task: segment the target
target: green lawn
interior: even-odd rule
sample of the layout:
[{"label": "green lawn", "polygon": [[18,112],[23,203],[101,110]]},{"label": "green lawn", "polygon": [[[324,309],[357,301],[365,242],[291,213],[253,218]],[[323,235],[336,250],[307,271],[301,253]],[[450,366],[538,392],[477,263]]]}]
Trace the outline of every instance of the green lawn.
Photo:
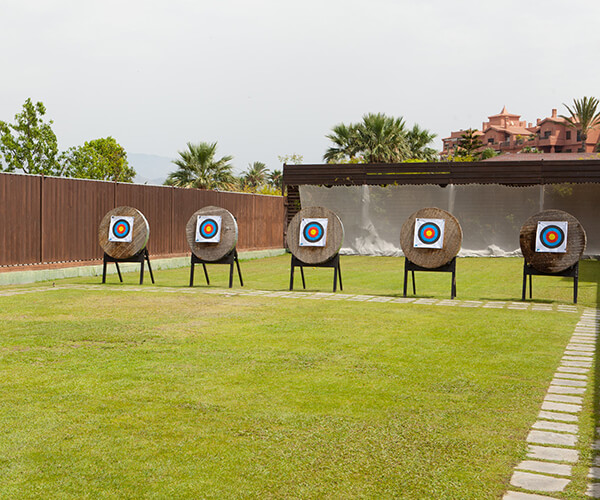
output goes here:
[{"label": "green lawn", "polygon": [[[143,291],[126,291],[137,287],[137,273],[127,274],[123,286],[111,275],[110,286],[84,290],[71,288],[0,297],[0,498],[341,498],[482,499],[502,497],[515,464],[524,457],[526,437],[579,315],[572,313],[242,296],[204,293],[227,283],[227,267],[210,265],[212,287],[204,286],[201,268],[197,268],[197,287],[190,293],[187,283],[189,269],[156,272],[157,286],[146,283]],[[521,291],[521,259],[460,259],[458,265],[458,299],[518,301]],[[345,293],[399,296],[402,288],[402,258],[341,257]],[[247,289],[286,290],[289,278],[289,256],[241,262]],[[581,420],[583,460],[566,497],[576,499],[583,489],[593,425],[594,391],[589,390]],[[534,277],[534,300],[570,304],[572,280]],[[600,262],[582,262],[580,304],[597,307]],[[421,297],[449,298],[448,274],[417,273],[417,291]],[[331,291],[332,269],[306,269],[309,290]],[[56,282],[62,284],[99,284],[99,277]],[[53,287],[49,284],[8,288],[4,290]]]}]

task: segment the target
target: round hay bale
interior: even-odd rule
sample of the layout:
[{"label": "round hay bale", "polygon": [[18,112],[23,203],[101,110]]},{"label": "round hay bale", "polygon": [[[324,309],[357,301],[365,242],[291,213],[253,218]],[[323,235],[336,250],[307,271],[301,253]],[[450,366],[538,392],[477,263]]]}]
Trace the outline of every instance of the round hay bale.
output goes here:
[{"label": "round hay bale", "polygon": [[[290,222],[288,226],[286,238],[287,246],[294,256],[301,261],[308,264],[320,264],[326,262],[335,256],[339,251],[342,245],[344,236],[344,231],[342,223],[338,216],[330,210],[324,207],[308,207],[299,211]],[[327,229],[325,237],[325,246],[300,246],[300,227],[303,219],[318,218],[327,219]]]},{"label": "round hay bale", "polygon": [[[569,213],[559,210],[545,210],[528,218],[520,229],[520,247],[526,262],[538,271],[546,273],[557,273],[565,270],[577,263],[580,259],[586,247],[586,233],[579,221]],[[539,221],[564,221],[568,223],[567,232],[566,252],[562,253],[546,252],[535,252],[537,227]]]},{"label": "round hay bale", "polygon": [[[223,208],[212,206],[207,206],[195,212],[190,218],[186,226],[186,237],[191,251],[200,259],[209,262],[217,261],[229,254],[236,246],[238,238],[238,227],[234,216],[227,210]],[[199,216],[221,216],[221,227],[219,242],[196,242],[196,229]]]},{"label": "round hay bale", "polygon": [[[460,250],[462,242],[462,230],[458,221],[453,215],[446,211],[435,207],[430,207],[421,209],[414,213],[406,220],[401,229],[400,238],[401,247],[405,257],[413,263],[421,267],[429,269],[434,269],[446,265],[457,255]],[[444,236],[442,244],[442,248],[414,248],[414,239],[415,223],[417,218],[440,219],[444,219]]]},{"label": "round hay bale", "polygon": [[[137,254],[145,248],[149,238],[150,230],[148,222],[142,213],[133,207],[123,206],[111,210],[104,216],[99,226],[98,233],[99,243],[106,254],[115,259],[126,259],[132,257]],[[109,241],[112,216],[119,217],[133,217],[133,226],[128,229],[132,232],[131,237],[131,241]]]}]

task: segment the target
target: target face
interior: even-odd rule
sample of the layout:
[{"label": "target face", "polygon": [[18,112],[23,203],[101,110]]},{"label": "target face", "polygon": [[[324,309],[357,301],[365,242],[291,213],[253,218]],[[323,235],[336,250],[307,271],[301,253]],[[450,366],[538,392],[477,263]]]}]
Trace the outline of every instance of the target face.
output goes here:
[{"label": "target face", "polygon": [[538,221],[536,236],[536,252],[566,253],[567,249],[566,250],[568,227],[568,221]]},{"label": "target face", "polygon": [[134,217],[128,216],[111,216],[111,219],[109,229],[108,241],[113,242],[131,242],[133,233]]},{"label": "target face", "polygon": [[443,248],[445,220],[441,219],[416,218],[415,222],[414,243],[413,242],[415,248],[430,248],[439,249]]},{"label": "target face", "polygon": [[196,228],[196,234],[195,241],[199,243],[219,243],[220,239],[222,220],[222,216],[198,216]]},{"label": "target face", "polygon": [[300,225],[300,232],[299,245],[302,246],[325,247],[326,243],[328,218],[303,218]]}]

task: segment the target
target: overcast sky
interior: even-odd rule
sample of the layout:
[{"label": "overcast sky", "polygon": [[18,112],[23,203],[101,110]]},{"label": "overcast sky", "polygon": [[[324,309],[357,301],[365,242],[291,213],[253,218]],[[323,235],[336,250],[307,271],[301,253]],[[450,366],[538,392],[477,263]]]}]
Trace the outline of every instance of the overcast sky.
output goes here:
[{"label": "overcast sky", "polygon": [[495,2],[480,0],[254,0],[101,0],[2,0],[0,7],[0,120],[12,121],[27,97],[45,104],[62,150],[99,137],[113,136],[129,152],[175,157],[187,142],[218,141],[218,155],[233,155],[237,172],[246,169],[249,162],[264,161],[270,169],[280,168],[277,155],[299,153],[306,163],[320,163],[328,142],[325,136],[336,123],[359,121],[364,113],[377,112],[403,117],[410,127],[415,122],[437,134],[436,148],[452,130],[480,126],[487,116],[498,113],[504,105],[527,121],[550,115],[552,107],[567,112],[561,104],[586,95],[600,97],[599,33],[600,1],[514,0]]}]

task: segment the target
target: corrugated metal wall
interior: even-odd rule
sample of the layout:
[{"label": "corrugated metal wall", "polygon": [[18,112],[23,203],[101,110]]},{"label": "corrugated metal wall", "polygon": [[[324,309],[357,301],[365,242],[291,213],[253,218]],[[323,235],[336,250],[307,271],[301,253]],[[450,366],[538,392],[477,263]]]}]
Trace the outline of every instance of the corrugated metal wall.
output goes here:
[{"label": "corrugated metal wall", "polygon": [[185,235],[185,227],[192,214],[197,210],[208,205],[220,206],[229,210],[237,218],[239,229],[238,250],[283,248],[284,201],[283,197],[206,191],[201,190],[25,175],[0,173],[0,266],[96,260],[102,258],[102,251],[98,243],[98,227],[103,216],[112,208],[124,205],[135,207],[144,214],[150,225],[148,248],[152,256],[174,255],[190,252]]}]

